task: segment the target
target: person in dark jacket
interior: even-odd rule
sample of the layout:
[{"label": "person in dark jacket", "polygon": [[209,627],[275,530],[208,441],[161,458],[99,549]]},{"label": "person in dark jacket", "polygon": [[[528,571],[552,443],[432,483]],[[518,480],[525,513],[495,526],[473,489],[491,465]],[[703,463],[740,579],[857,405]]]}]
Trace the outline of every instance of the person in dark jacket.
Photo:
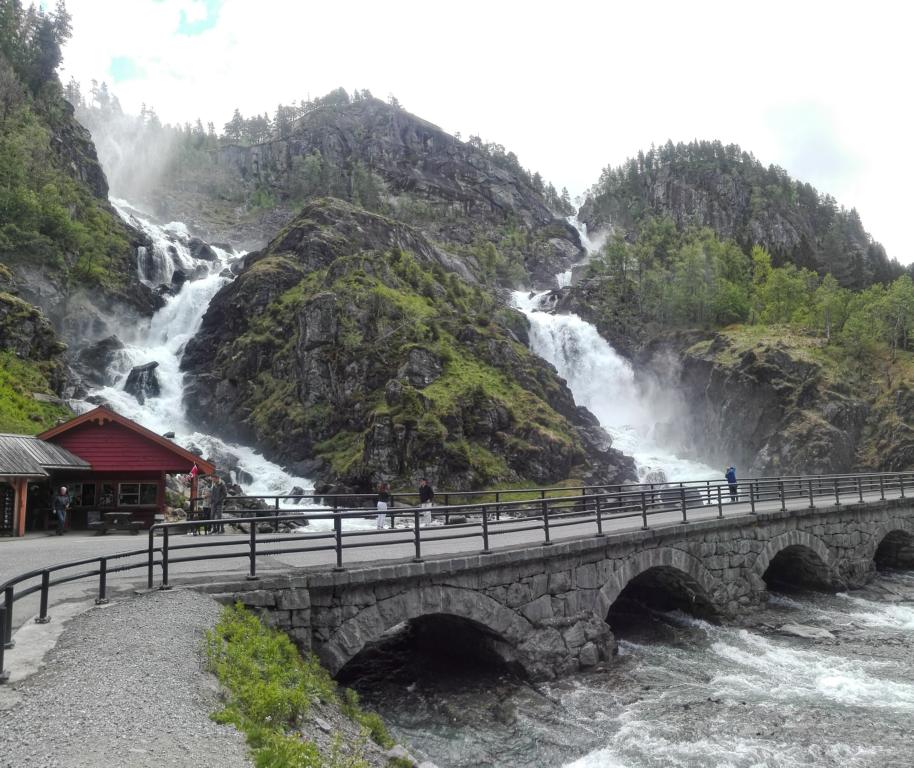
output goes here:
[{"label": "person in dark jacket", "polygon": [[419,486],[419,498],[420,506],[423,510],[423,524],[427,526],[432,524],[432,515],[431,511],[435,494],[433,489],[426,478],[421,478]]},{"label": "person in dark jacket", "polygon": [[58,525],[56,535],[63,535],[66,518],[66,514],[70,505],[70,500],[66,486],[61,486],[54,498],[52,503],[52,507],[57,520]]},{"label": "person in dark jacket", "polygon": [[738,499],[738,487],[735,469],[735,467],[731,466],[726,469],[725,476],[729,489],[731,503],[735,503]]},{"label": "person in dark jacket", "polygon": [[388,509],[391,503],[391,497],[388,483],[380,483],[378,489],[378,493],[376,501],[377,513],[376,525],[378,530],[383,530]]},{"label": "person in dark jacket", "polygon": [[[224,503],[227,493],[227,489],[225,484],[219,476],[215,475],[212,482],[212,486],[210,494],[211,519],[221,521],[222,517]],[[213,533],[224,533],[224,526],[220,524],[213,526]]]}]

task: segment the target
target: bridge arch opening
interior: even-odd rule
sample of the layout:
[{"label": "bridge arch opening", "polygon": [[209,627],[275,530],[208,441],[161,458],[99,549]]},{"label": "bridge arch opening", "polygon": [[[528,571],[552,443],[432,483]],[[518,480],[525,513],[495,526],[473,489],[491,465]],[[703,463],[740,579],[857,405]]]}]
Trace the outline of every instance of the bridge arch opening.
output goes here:
[{"label": "bridge arch opening", "polygon": [[717,611],[705,589],[694,577],[676,567],[668,566],[657,566],[648,569],[631,578],[610,606],[606,620],[613,632],[617,636],[641,632],[657,615],[677,611],[703,619],[715,619]]},{"label": "bridge arch opening", "polygon": [[876,567],[881,570],[888,569],[910,570],[914,568],[914,535],[907,531],[898,529],[886,534],[878,544],[874,557]]},{"label": "bridge arch opening", "polygon": [[401,685],[405,688],[421,680],[479,679],[508,674],[518,677],[526,676],[513,648],[502,636],[477,621],[445,613],[434,613],[413,618],[396,625],[375,640],[368,643],[339,670],[336,677],[339,682],[359,689],[385,687]]},{"label": "bridge arch opening", "polygon": [[801,544],[795,544],[780,549],[770,561],[762,576],[768,588],[781,592],[799,591],[808,589],[829,591],[833,589],[833,581],[828,565],[817,552],[808,546]]}]

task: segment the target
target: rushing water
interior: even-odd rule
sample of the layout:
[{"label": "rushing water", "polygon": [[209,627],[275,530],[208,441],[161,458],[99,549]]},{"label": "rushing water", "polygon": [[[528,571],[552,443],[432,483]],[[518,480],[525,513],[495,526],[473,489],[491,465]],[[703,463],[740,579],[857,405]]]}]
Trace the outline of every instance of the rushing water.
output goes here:
[{"label": "rushing water", "polygon": [[[117,355],[108,373],[111,385],[94,389],[90,394],[101,398],[123,415],[158,433],[174,432],[177,443],[200,451],[203,456],[231,454],[238,457],[237,466],[254,480],[244,486],[245,492],[254,495],[286,494],[296,485],[309,493],[314,485],[309,479],[292,475],[248,446],[226,442],[214,436],[197,431],[187,417],[183,401],[184,375],[179,366],[186,344],[200,328],[204,314],[214,296],[231,278],[226,269],[243,254],[214,247],[215,260],[197,259],[192,255],[187,227],[179,222],[158,225],[123,200],[112,200],[121,217],[146,233],[155,245],[151,255],[140,249],[137,267],[139,278],[151,286],[171,283],[175,270],[180,269],[193,278],[188,280],[147,323],[135,328],[125,328],[118,334],[125,347]],[[158,363],[156,373],[162,391],[159,396],[146,398],[143,404],[124,390],[124,383],[132,367],[154,361]]]},{"label": "rushing water", "polygon": [[[912,766],[909,729],[914,721],[914,574],[880,575],[868,589],[855,594],[775,596],[767,607],[735,627],[714,625],[679,614],[656,614],[623,634],[619,656],[604,670],[537,686],[460,663],[459,658],[394,658],[357,684],[366,702],[381,709],[400,737],[442,768],[469,768],[483,765],[495,768],[672,768],[798,768],[802,766]],[[789,622],[826,628],[835,635],[833,640],[807,640],[779,634],[777,628]]]}]

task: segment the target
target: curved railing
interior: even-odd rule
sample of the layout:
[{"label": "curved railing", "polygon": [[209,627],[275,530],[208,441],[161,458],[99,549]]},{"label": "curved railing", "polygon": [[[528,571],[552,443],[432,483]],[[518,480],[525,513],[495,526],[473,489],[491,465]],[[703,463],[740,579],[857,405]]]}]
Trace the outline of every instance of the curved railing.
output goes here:
[{"label": "curved railing", "polygon": [[[387,527],[382,530],[347,529],[347,521],[375,518],[377,513],[365,505],[376,497],[368,495],[308,495],[231,497],[227,500],[236,504],[259,504],[262,508],[247,516],[155,524],[149,530],[146,548],[52,565],[21,574],[0,585],[4,598],[0,611],[0,683],[9,677],[3,670],[3,648],[12,646],[12,611],[16,601],[40,591],[39,624],[48,621],[48,597],[53,586],[98,577],[97,603],[107,602],[107,575],[145,568],[148,588],[156,587],[155,568],[160,568],[159,588],[170,589],[170,568],[180,563],[244,559],[247,564],[247,578],[256,580],[258,558],[280,555],[305,554],[314,556],[314,564],[344,570],[349,556],[368,548],[383,547],[421,563],[431,547],[441,554],[475,551],[464,543],[474,539],[480,546],[475,550],[488,555],[498,545],[549,546],[557,539],[580,538],[664,526],[736,515],[815,508],[904,497],[910,488],[914,493],[914,472],[748,478],[732,486],[726,482],[694,481],[660,484],[633,484],[463,492],[439,494],[438,499],[464,498],[464,504],[447,503],[429,510],[436,525],[422,526],[424,510],[410,503],[415,495],[395,494],[394,503],[407,504],[384,512]],[[243,531],[244,537],[220,538],[207,536],[174,541],[176,534],[212,531],[225,525]],[[294,512],[281,505],[306,499],[321,500],[329,508]],[[328,520],[330,530],[313,532],[306,530],[309,524]],[[293,528],[289,533],[279,534],[282,523]]]}]

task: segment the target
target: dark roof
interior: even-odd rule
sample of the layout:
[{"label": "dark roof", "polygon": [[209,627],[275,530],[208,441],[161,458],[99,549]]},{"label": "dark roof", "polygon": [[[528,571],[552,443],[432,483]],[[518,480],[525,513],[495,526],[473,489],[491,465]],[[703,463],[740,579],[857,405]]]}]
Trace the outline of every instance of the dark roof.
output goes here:
[{"label": "dark roof", "polygon": [[42,478],[48,476],[48,470],[75,469],[91,470],[91,464],[65,449],[32,436],[0,433],[0,475],[10,475]]}]

